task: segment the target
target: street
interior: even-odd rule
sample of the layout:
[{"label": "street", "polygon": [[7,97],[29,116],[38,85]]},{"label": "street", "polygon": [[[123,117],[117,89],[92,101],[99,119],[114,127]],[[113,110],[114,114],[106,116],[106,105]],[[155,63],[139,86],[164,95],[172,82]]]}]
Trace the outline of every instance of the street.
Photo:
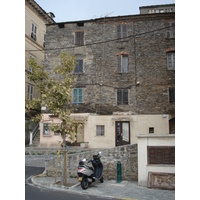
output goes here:
[{"label": "street", "polygon": [[40,188],[33,185],[30,180],[26,180],[31,176],[33,176],[41,173],[45,170],[44,169],[43,167],[27,167],[26,165],[25,170],[25,177],[26,181],[25,186],[25,199],[28,200],[56,200],[54,199],[64,200],[104,200],[108,198],[100,198],[93,196],[89,196],[86,194],[82,195],[76,194],[71,193],[66,191],[66,192],[57,191],[53,190],[46,189],[44,188]]}]

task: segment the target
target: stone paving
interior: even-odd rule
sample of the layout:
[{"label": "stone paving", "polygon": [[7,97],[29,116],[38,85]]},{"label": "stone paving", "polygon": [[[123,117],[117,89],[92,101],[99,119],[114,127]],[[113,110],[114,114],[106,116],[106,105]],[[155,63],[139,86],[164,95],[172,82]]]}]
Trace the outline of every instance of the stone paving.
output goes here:
[{"label": "stone paving", "polygon": [[[86,190],[82,190],[82,189],[79,183],[76,179],[69,178],[67,179],[71,187],[67,187],[56,184],[55,183],[55,178],[53,177],[48,177],[44,175],[41,175],[39,176],[32,177],[32,182],[36,185],[41,187],[45,187],[49,189],[60,190],[68,192],[77,193],[85,195],[92,195],[99,196],[112,199],[117,199],[144,200],[174,200],[175,198],[175,192],[176,191],[172,190],[150,189],[146,187],[142,187],[137,185],[137,182],[125,181],[120,182],[122,183],[116,183],[116,180],[105,180],[104,183],[95,182],[91,184],[91,186]],[[45,160],[52,159],[56,156],[42,155],[40,156],[26,156],[25,158],[25,162],[26,166],[43,167],[45,167]]]}]

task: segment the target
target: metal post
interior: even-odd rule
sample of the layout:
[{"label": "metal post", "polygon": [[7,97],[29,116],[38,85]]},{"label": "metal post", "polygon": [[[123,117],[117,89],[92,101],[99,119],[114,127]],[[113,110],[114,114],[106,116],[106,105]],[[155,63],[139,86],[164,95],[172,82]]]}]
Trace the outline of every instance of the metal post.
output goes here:
[{"label": "metal post", "polygon": [[32,145],[32,137],[33,133],[31,131],[30,134],[30,141],[29,145]]},{"label": "metal post", "polygon": [[117,183],[120,183],[122,181],[121,176],[121,163],[119,160],[117,163]]}]

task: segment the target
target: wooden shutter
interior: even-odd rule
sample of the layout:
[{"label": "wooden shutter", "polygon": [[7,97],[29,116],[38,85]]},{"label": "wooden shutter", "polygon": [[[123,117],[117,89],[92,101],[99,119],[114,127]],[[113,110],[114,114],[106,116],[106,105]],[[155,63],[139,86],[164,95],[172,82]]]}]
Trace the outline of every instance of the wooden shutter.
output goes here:
[{"label": "wooden shutter", "polygon": [[84,32],[79,32],[80,36],[80,41],[79,45],[81,46],[84,45]]},{"label": "wooden shutter", "polygon": [[78,90],[78,103],[83,103],[83,90],[84,89],[80,88]]},{"label": "wooden shutter", "polygon": [[121,64],[122,56],[120,55],[118,56],[117,57],[117,71],[118,73],[122,73],[122,70],[121,67],[122,69]]},{"label": "wooden shutter", "polygon": [[75,32],[75,45],[79,45],[80,46],[84,45],[84,32]]},{"label": "wooden shutter", "polygon": [[122,104],[123,100],[122,102],[122,95],[123,97],[122,91],[123,90],[119,89],[117,91],[117,103],[118,105]]},{"label": "wooden shutter", "polygon": [[77,103],[77,89],[75,89],[77,88],[73,89],[73,103]]},{"label": "wooden shutter", "polygon": [[122,56],[122,73],[127,73],[128,71],[128,57],[126,56]]},{"label": "wooden shutter", "polygon": [[122,26],[122,35],[123,39],[125,37],[127,37],[127,26],[128,25],[124,24]]},{"label": "wooden shutter", "polygon": [[75,35],[75,45],[79,45],[80,37],[80,36],[79,32],[76,32]]},{"label": "wooden shutter", "polygon": [[124,89],[123,92],[123,104],[128,104],[128,89]]},{"label": "wooden shutter", "polygon": [[175,88],[174,87],[170,87],[169,90],[169,102],[175,102]]},{"label": "wooden shutter", "polygon": [[155,146],[148,146],[147,148],[148,160],[148,164],[175,164],[175,147],[173,146],[159,146],[161,147]]},{"label": "wooden shutter", "polygon": [[117,28],[117,38],[121,38],[121,25],[118,25]]}]

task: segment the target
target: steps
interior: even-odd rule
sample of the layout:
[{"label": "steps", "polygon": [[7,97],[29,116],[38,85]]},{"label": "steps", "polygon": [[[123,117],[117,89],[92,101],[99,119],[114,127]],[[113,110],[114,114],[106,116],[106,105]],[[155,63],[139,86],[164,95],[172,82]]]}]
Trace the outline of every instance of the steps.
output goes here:
[{"label": "steps", "polygon": [[40,144],[40,130],[38,129],[36,134],[32,141],[32,146],[34,147],[38,147]]}]

